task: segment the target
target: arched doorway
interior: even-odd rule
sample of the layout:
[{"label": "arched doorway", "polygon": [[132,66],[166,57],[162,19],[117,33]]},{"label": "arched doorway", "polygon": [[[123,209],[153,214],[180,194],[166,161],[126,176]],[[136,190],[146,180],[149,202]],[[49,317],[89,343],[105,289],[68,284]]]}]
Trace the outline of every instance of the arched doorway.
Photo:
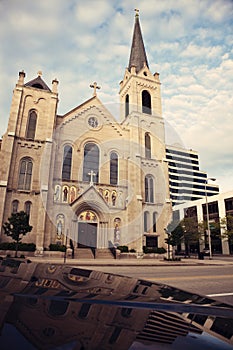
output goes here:
[{"label": "arched doorway", "polygon": [[78,231],[77,248],[96,248],[97,246],[97,239],[98,221],[98,217],[93,211],[87,210],[82,212],[78,215]]}]

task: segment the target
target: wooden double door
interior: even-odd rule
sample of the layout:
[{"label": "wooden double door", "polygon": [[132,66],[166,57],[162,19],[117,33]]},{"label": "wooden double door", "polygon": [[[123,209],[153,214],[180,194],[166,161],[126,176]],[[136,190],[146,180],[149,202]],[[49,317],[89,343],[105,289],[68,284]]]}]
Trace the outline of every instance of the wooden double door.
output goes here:
[{"label": "wooden double door", "polygon": [[78,225],[78,242],[77,247],[80,248],[96,248],[97,246],[97,229],[98,225],[97,223],[79,222]]}]

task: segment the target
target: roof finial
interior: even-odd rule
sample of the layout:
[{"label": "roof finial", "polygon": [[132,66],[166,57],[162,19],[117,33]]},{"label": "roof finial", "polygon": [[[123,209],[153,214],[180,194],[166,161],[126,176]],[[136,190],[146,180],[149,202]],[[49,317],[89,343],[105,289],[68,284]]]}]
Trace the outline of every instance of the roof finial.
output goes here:
[{"label": "roof finial", "polygon": [[135,8],[134,10],[135,12],[135,17],[139,17],[139,9]]},{"label": "roof finial", "polygon": [[38,74],[38,77],[41,77],[42,75],[42,71],[40,69],[37,74]]},{"label": "roof finial", "polygon": [[97,85],[97,84],[95,81],[94,83],[89,86],[94,89],[93,96],[97,96],[97,94],[96,89],[100,89],[101,87]]}]

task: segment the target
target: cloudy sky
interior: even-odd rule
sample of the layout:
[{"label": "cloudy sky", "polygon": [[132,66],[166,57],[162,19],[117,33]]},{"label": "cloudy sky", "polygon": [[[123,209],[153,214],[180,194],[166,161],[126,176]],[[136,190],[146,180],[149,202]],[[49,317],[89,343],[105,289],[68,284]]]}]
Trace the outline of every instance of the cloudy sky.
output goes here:
[{"label": "cloudy sky", "polygon": [[38,1],[24,0],[0,0],[0,64],[1,68],[0,87],[0,136],[6,131],[13,89],[17,80],[19,71],[23,69],[26,73],[26,82],[34,78],[41,69],[43,73],[43,78],[49,86],[54,78],[59,79],[59,95],[60,99],[58,113],[63,114],[80,104],[93,95],[89,85],[95,81],[102,87],[97,96],[106,104],[116,104],[118,100],[119,83],[123,76],[125,68],[128,64],[134,19],[134,9],[136,5],[140,10],[140,21],[149,64],[152,73],[159,72],[162,84],[163,114],[170,130],[167,134],[168,143],[179,142],[186,148],[194,149],[199,153],[201,169],[208,172],[208,176],[216,178],[222,192],[233,189],[233,53],[233,0],[133,0],[42,0]]}]

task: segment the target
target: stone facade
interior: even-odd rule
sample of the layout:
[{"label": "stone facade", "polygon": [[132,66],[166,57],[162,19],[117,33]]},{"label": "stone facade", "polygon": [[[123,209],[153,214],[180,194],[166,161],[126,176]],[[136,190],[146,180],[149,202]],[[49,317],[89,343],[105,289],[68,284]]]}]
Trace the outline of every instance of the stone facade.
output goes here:
[{"label": "stone facade", "polygon": [[[37,253],[42,253],[52,243],[58,243],[81,247],[108,248],[119,245],[127,245],[141,254],[143,246],[166,247],[164,240],[164,230],[171,217],[171,204],[169,195],[168,172],[165,149],[164,122],[162,116],[159,74],[150,72],[147,61],[142,65],[135,67],[131,58],[120,86],[121,122],[117,121],[98,98],[95,83],[93,96],[82,104],[61,116],[57,115],[58,93],[58,80],[53,80],[51,90],[41,77],[41,73],[34,79],[25,84],[25,73],[20,71],[18,81],[14,90],[8,126],[2,140],[0,155],[0,227],[14,211],[23,210],[30,212],[30,223],[33,227],[32,231],[24,237],[24,242],[36,242]],[[134,41],[141,44],[139,18],[135,16]],[[139,52],[136,57],[142,60],[146,52]],[[1,241],[6,241],[6,236],[1,231]],[[135,46],[132,45],[131,54]]]}]

